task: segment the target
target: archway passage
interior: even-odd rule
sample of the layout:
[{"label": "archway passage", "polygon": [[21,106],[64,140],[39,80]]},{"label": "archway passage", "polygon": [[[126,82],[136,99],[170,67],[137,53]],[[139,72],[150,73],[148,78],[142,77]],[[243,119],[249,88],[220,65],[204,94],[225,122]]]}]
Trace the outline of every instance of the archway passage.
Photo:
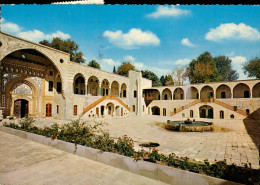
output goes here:
[{"label": "archway passage", "polygon": [[106,79],[104,79],[101,84],[101,94],[102,96],[106,96],[109,95],[109,88],[110,90],[109,85],[110,85],[108,80]]},{"label": "archway passage", "polygon": [[119,83],[117,81],[113,81],[111,85],[111,95],[114,95],[118,97],[119,95]]},{"label": "archway passage", "polygon": [[78,74],[74,77],[74,94],[78,94],[85,95],[85,80],[83,76],[84,75]]},{"label": "archway passage", "polygon": [[172,93],[170,89],[167,88],[163,90],[162,93],[162,99],[165,100],[172,100]]},{"label": "archway passage", "polygon": [[250,98],[250,90],[249,86],[243,83],[240,83],[236,85],[233,90],[233,98]]},{"label": "archway passage", "polygon": [[260,82],[256,84],[253,86],[252,94],[253,98],[259,98],[260,96]]},{"label": "archway passage", "polygon": [[207,105],[204,105],[199,108],[200,118],[208,118],[213,119],[214,115],[213,117],[214,114],[213,109],[212,107]]},{"label": "archway passage", "polygon": [[199,98],[198,89],[194,87],[189,87],[187,90],[186,94],[186,98],[189,99],[198,99]]},{"label": "archway passage", "polygon": [[98,96],[100,94],[99,91],[99,81],[97,77],[95,76],[91,76],[88,80],[88,84],[87,86],[88,90],[88,94],[91,94],[93,96]]},{"label": "archway passage", "polygon": [[204,86],[201,90],[200,94],[200,98],[202,99],[213,98],[214,96],[214,91],[212,87],[208,86]]},{"label": "archway passage", "polygon": [[14,102],[14,116],[18,118],[21,118],[28,117],[29,113],[29,102],[27,100],[23,99],[19,99],[15,101]]},{"label": "archway passage", "polygon": [[173,99],[175,100],[179,100],[184,99],[184,90],[181,88],[176,88],[174,91],[173,95]]},{"label": "archway passage", "polygon": [[223,99],[227,98],[231,98],[231,91],[230,87],[227,86],[227,85],[221,84],[223,85],[218,86],[216,90],[216,98],[220,98]]},{"label": "archway passage", "polygon": [[152,115],[160,115],[160,108],[156,106],[152,107]]}]

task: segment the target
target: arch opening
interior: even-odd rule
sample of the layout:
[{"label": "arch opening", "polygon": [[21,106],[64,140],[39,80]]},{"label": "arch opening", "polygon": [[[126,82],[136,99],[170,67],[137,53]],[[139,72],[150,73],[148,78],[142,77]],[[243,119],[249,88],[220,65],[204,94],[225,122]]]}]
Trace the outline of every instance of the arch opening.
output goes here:
[{"label": "arch opening", "polygon": [[98,96],[99,94],[99,81],[97,77],[95,76],[91,76],[88,80],[87,91],[89,92],[86,94],[89,94],[93,96]]},{"label": "arch opening", "polygon": [[189,87],[187,90],[186,94],[186,98],[189,99],[198,99],[199,97],[198,89],[194,87]]},{"label": "arch opening", "polygon": [[212,107],[207,105],[204,105],[199,108],[200,118],[206,118],[213,119],[214,115],[213,117],[214,114],[213,109]]},{"label": "arch opening", "polygon": [[152,107],[152,115],[160,115],[160,108],[156,106]]},{"label": "arch opening", "polygon": [[227,98],[231,98],[231,91],[230,87],[224,84],[223,84],[219,86],[218,86],[216,90],[216,98],[220,98],[223,99]]},{"label": "arch opening", "polygon": [[253,98],[259,98],[260,96],[260,82],[259,82],[253,86],[252,93]]},{"label": "arch opening", "polygon": [[214,96],[214,91],[212,87],[208,86],[204,86],[201,90],[200,94],[200,98],[202,99],[213,98]]},{"label": "arch opening", "polygon": [[170,89],[167,88],[163,90],[162,93],[162,99],[165,100],[172,100],[172,93]]},{"label": "arch opening", "polygon": [[240,83],[236,85],[233,90],[233,98],[250,98],[250,90],[249,86],[243,83]]},{"label": "arch opening", "polygon": [[173,99],[175,100],[179,100],[184,99],[184,90],[181,88],[176,88],[174,91],[173,95]]}]

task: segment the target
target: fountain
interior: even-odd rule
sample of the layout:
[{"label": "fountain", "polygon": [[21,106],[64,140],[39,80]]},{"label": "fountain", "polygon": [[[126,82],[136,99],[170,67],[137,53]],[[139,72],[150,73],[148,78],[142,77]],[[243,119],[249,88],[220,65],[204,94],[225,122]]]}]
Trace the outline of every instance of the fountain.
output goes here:
[{"label": "fountain", "polygon": [[212,131],[214,128],[214,126],[212,122],[195,121],[195,119],[191,120],[188,118],[187,120],[181,121],[173,121],[167,120],[167,124],[166,122],[165,127],[167,130],[179,131],[184,132],[197,132]]}]

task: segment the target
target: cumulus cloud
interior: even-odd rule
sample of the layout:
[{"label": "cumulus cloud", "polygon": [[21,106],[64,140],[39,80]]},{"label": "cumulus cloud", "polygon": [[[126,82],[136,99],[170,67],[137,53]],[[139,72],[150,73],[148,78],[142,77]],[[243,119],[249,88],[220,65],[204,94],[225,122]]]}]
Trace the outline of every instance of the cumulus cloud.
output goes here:
[{"label": "cumulus cloud", "polygon": [[114,65],[112,66],[120,65],[120,62],[116,61],[115,61],[112,59],[102,59],[103,62],[108,65]]},{"label": "cumulus cloud", "polygon": [[142,69],[146,68],[144,64],[140,62],[134,62],[133,64],[136,68],[141,70]]},{"label": "cumulus cloud", "polygon": [[178,8],[175,6],[158,6],[156,11],[152,13],[147,15],[147,17],[155,18],[166,17],[177,17],[179,16],[191,14],[191,12],[190,11]]},{"label": "cumulus cloud", "polygon": [[53,33],[47,34],[37,29],[28,31],[23,31],[23,29],[18,25],[17,24],[5,21],[6,20],[2,18],[1,21],[1,27],[2,31],[14,34],[27,40],[29,40],[34,42],[38,42],[45,39],[46,40],[52,40],[53,37],[59,37],[62,39],[69,39],[70,37],[70,35],[62,32],[61,31],[57,31]]},{"label": "cumulus cloud", "polygon": [[131,61],[129,62],[134,61],[135,61],[135,58],[131,56],[125,56],[124,59],[126,61]]},{"label": "cumulus cloud", "polygon": [[186,65],[190,63],[191,61],[192,60],[185,58],[187,59],[179,59],[175,61],[175,65]]},{"label": "cumulus cloud", "polygon": [[256,40],[260,40],[260,34],[258,30],[242,23],[238,24],[239,25],[232,23],[225,23],[227,24],[222,24],[216,28],[211,28],[209,32],[205,35],[205,39],[208,40],[218,42],[218,41],[227,40],[247,40],[251,41]]},{"label": "cumulus cloud", "polygon": [[14,33],[20,32],[21,28],[16,24],[11,22],[6,22],[4,18],[2,18],[1,21],[1,30],[5,32]]},{"label": "cumulus cloud", "polygon": [[239,63],[239,64],[243,63],[247,61],[247,58],[242,56],[237,56],[229,58],[232,60],[232,63]]},{"label": "cumulus cloud", "polygon": [[107,40],[112,44],[125,49],[134,49],[139,47],[140,46],[147,46],[152,45],[156,46],[160,44],[160,40],[159,39],[155,34],[150,31],[142,31],[141,29],[131,28],[128,33],[122,33],[121,29],[114,32],[108,30],[103,33],[104,38],[105,37],[109,39]]},{"label": "cumulus cloud", "polygon": [[195,44],[191,43],[188,38],[184,38],[181,40],[181,44],[189,47],[195,47]]}]

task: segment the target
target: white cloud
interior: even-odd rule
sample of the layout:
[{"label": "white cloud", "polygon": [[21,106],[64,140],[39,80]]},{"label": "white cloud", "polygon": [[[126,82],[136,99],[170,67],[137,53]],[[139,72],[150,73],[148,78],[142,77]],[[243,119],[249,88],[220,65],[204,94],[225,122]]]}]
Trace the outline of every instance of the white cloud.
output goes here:
[{"label": "white cloud", "polygon": [[190,63],[191,61],[192,60],[185,58],[187,59],[179,59],[175,61],[175,65],[186,65]]},{"label": "white cloud", "polygon": [[54,37],[59,37],[62,39],[69,39],[70,37],[70,35],[59,31],[53,32],[55,33],[46,34],[41,31],[36,29],[34,30],[26,31],[22,31],[23,29],[18,25],[14,23],[8,22],[3,18],[1,20],[1,27],[2,31],[14,34],[25,39],[35,42],[38,42],[45,39],[50,41]]},{"label": "white cloud", "polygon": [[143,31],[140,29],[133,28],[127,33],[122,33],[122,31],[120,30],[114,32],[112,31],[108,31],[108,30],[103,33],[103,36],[108,38],[108,40],[110,43],[122,48],[127,49],[134,49],[139,47],[140,46],[145,46],[152,45],[156,46],[160,44],[160,41],[158,37],[153,33],[149,31]]},{"label": "white cloud", "polygon": [[144,64],[139,62],[134,62],[133,64],[136,68],[141,70],[142,69],[146,68]]},{"label": "white cloud", "polygon": [[190,42],[188,38],[183,38],[181,42],[181,44],[189,47],[195,47],[196,45]]},{"label": "white cloud", "polygon": [[14,33],[20,32],[21,29],[17,24],[9,22],[6,22],[4,18],[1,18],[1,30],[5,32]]},{"label": "white cloud", "polygon": [[147,15],[147,17],[155,18],[166,17],[177,17],[179,16],[191,14],[191,12],[187,10],[176,8],[176,6],[158,6],[157,10],[156,11],[152,13]]},{"label": "white cloud", "polygon": [[227,24],[222,24],[216,28],[215,29],[211,28],[209,32],[205,35],[205,39],[208,40],[217,42],[223,40],[249,40],[251,41],[256,40],[260,40],[260,34],[258,30],[242,23],[238,24],[239,25],[232,23],[225,23]]},{"label": "white cloud", "polygon": [[135,58],[131,56],[126,56],[125,55],[124,60],[129,61],[135,61]]},{"label": "white cloud", "polygon": [[45,39],[48,40],[52,40],[53,37],[60,37],[62,39],[69,39],[70,37],[70,35],[68,34],[66,34],[60,31],[54,32],[56,33],[46,34],[39,30],[32,30],[34,31],[30,31],[20,32],[16,35],[23,38],[29,40],[36,42],[38,42]]},{"label": "white cloud", "polygon": [[120,65],[120,62],[116,61],[115,61],[112,59],[102,59],[103,62],[108,65],[112,65],[115,66]]},{"label": "white cloud", "polygon": [[243,63],[247,61],[247,58],[242,56],[237,56],[229,58],[232,60],[232,63],[239,63],[239,64]]}]

